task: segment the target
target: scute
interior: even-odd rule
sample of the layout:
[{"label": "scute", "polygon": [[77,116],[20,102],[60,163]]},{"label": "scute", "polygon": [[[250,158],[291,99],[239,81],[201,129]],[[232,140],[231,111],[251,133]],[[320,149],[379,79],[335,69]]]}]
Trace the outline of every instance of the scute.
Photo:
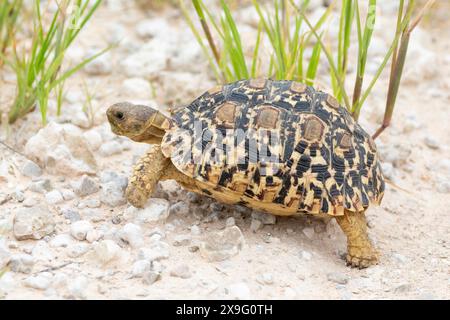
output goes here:
[{"label": "scute", "polygon": [[196,179],[199,188],[210,191],[208,195],[230,203],[238,203],[275,214],[286,215],[301,213],[342,215],[345,209],[352,211],[361,211],[368,207],[371,202],[377,204],[381,201],[384,191],[384,181],[373,140],[352,118],[348,111],[340,106],[336,99],[325,93],[300,83],[289,81],[276,81],[256,79],[239,81],[222,86],[222,90],[210,90],[195,100],[186,108],[173,114],[173,125],[163,138],[162,149],[165,154],[181,172]]}]

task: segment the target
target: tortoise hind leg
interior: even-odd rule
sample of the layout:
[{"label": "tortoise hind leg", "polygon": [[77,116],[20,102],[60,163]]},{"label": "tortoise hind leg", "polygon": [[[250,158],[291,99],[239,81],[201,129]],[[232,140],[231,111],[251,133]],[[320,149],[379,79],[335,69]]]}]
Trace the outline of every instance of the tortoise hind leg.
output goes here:
[{"label": "tortoise hind leg", "polygon": [[126,191],[126,198],[134,207],[142,208],[145,204],[153,192],[156,185],[163,175],[166,169],[170,165],[170,160],[164,156],[159,145],[155,145],[143,156],[139,160],[135,166]]},{"label": "tortoise hind leg", "polygon": [[336,220],[347,237],[347,264],[353,267],[365,268],[378,263],[378,254],[368,237],[366,221],[364,212],[351,212],[346,210],[344,216],[336,216]]}]

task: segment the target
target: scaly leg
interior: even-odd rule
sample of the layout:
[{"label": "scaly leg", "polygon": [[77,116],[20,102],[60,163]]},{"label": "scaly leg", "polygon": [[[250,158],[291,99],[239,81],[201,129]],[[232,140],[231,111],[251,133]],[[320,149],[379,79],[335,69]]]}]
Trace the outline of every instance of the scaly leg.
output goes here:
[{"label": "scaly leg", "polygon": [[338,223],[347,237],[347,245],[348,249],[347,256],[347,264],[353,267],[365,268],[378,263],[378,254],[376,250],[373,246],[368,237],[367,230],[366,220],[364,212],[351,212],[346,210],[344,216],[335,216]]},{"label": "scaly leg", "polygon": [[156,185],[163,175],[166,169],[171,163],[169,159],[164,156],[159,145],[155,145],[138,161],[133,170],[133,174],[129,181],[126,193],[127,200],[135,207],[142,208],[155,189]]}]

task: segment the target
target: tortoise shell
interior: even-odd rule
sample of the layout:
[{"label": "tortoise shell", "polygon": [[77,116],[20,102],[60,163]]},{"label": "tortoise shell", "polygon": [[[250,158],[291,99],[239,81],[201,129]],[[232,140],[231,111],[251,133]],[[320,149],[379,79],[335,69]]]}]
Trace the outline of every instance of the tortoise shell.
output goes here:
[{"label": "tortoise shell", "polygon": [[165,156],[169,157],[177,169],[186,175],[195,179],[196,186],[191,188],[228,203],[236,203],[280,215],[290,215],[300,213],[342,215],[345,209],[355,212],[364,210],[371,203],[379,204],[382,199],[385,185],[377,155],[376,146],[371,138],[339,103],[330,95],[298,82],[255,79],[239,81],[209,90],[195,100],[187,107],[173,114],[170,126],[162,140],[162,149]]}]

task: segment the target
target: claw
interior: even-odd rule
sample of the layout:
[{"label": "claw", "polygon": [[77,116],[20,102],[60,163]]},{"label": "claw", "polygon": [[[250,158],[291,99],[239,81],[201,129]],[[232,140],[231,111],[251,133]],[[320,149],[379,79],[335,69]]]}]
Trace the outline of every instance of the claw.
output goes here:
[{"label": "claw", "polygon": [[349,252],[346,258],[347,262],[347,266],[351,266],[352,267],[361,269],[369,267],[369,266],[378,264],[378,255],[376,251],[370,247],[365,248],[358,248],[356,251],[355,248],[349,248]]}]

